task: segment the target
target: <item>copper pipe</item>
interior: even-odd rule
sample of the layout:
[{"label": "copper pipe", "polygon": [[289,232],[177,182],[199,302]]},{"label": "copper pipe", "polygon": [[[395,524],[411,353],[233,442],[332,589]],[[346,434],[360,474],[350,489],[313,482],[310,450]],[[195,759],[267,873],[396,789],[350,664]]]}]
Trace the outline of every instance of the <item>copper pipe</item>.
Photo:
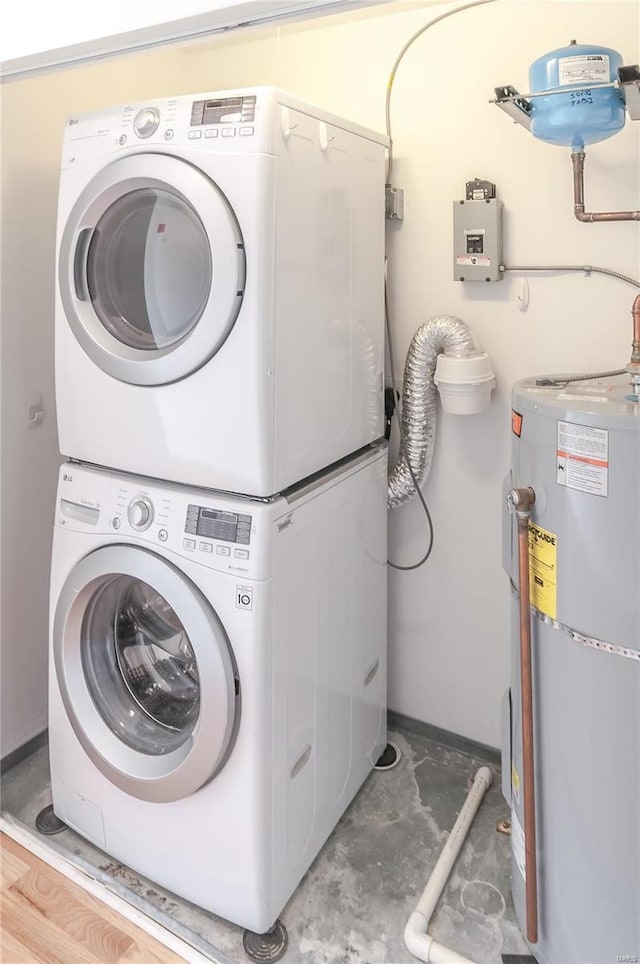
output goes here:
[{"label": "copper pipe", "polygon": [[608,212],[585,212],[584,191],[584,173],[585,151],[572,152],[571,156],[573,168],[574,196],[574,215],[580,222],[602,222],[640,220],[640,210],[632,211]]},{"label": "copper pipe", "polygon": [[538,905],[537,882],[535,790],[532,663],[529,561],[529,533],[530,507],[535,501],[535,492],[532,488],[513,489],[511,496],[517,515],[519,560],[520,666],[522,717],[522,750],[525,857],[526,935],[529,944],[535,944],[538,940]]}]

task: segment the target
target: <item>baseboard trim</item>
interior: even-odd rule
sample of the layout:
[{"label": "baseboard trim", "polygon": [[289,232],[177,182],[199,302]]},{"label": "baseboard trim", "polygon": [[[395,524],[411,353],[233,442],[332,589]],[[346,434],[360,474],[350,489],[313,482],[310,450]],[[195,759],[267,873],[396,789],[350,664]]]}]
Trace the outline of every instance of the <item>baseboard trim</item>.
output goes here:
[{"label": "baseboard trim", "polygon": [[[448,730],[392,710],[387,711],[387,720],[389,729],[400,729],[423,736],[441,745],[499,766],[501,762],[501,753],[499,749],[471,739]],[[0,760],[0,775],[3,775],[46,744],[48,739],[48,730],[44,730]]]},{"label": "baseboard trim", "polygon": [[46,744],[48,740],[48,730],[46,729],[27,742],[4,756],[0,761],[0,775],[4,775],[7,772]]},{"label": "baseboard trim", "polygon": [[388,728],[393,729],[398,728],[417,735],[423,736],[443,746],[466,754],[499,767],[501,763],[501,753],[499,749],[471,739],[431,724],[397,712],[392,710],[388,710],[387,716]]}]

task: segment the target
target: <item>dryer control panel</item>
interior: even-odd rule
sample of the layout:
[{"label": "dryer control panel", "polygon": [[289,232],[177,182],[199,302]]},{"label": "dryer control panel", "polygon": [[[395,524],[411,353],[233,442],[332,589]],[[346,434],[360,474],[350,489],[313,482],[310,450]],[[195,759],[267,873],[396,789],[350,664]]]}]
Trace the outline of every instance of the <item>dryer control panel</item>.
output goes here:
[{"label": "dryer control panel", "polygon": [[192,105],[191,114],[191,126],[231,124],[251,124],[255,120],[257,95],[255,95],[216,98],[195,100]]},{"label": "dryer control panel", "polygon": [[278,92],[269,88],[255,88],[242,90],[205,93],[127,104],[67,118],[63,146],[62,169],[73,168],[92,158],[105,160],[110,152],[127,154],[136,150],[160,150],[171,153],[185,147],[196,150],[237,153],[274,153],[274,137],[277,129]]},{"label": "dryer control panel", "polygon": [[288,93],[272,87],[262,85],[257,87],[203,92],[131,103],[66,117],[61,170],[74,170],[88,162],[102,168],[108,161],[109,155],[126,155],[138,151],[178,154],[188,148],[190,159],[204,153],[278,155],[293,134],[306,140],[311,136],[323,153],[335,139],[335,128],[386,145],[386,138],[307,103]]}]

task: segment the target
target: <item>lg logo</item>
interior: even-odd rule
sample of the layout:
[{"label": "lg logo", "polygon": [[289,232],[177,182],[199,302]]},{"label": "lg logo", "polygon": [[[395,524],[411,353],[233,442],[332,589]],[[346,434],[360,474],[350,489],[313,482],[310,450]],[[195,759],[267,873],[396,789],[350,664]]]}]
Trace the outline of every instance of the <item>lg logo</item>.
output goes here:
[{"label": "lg logo", "polygon": [[237,585],[236,590],[236,608],[247,610],[252,610],[253,602],[253,591],[252,587]]},{"label": "lg logo", "polygon": [[71,482],[73,481],[73,477],[70,474],[64,473],[63,478],[63,480],[67,482]]}]

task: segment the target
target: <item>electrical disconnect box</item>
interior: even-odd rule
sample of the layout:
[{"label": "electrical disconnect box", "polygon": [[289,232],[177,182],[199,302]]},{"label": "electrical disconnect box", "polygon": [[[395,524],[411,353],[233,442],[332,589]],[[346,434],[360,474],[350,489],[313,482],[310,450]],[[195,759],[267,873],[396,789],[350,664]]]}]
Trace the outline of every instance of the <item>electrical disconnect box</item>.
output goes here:
[{"label": "electrical disconnect box", "polygon": [[502,280],[503,273],[499,270],[502,260],[502,203],[496,196],[496,185],[488,181],[476,179],[466,183],[466,196],[464,200],[453,201],[453,231],[454,281],[477,281],[488,282]]}]

